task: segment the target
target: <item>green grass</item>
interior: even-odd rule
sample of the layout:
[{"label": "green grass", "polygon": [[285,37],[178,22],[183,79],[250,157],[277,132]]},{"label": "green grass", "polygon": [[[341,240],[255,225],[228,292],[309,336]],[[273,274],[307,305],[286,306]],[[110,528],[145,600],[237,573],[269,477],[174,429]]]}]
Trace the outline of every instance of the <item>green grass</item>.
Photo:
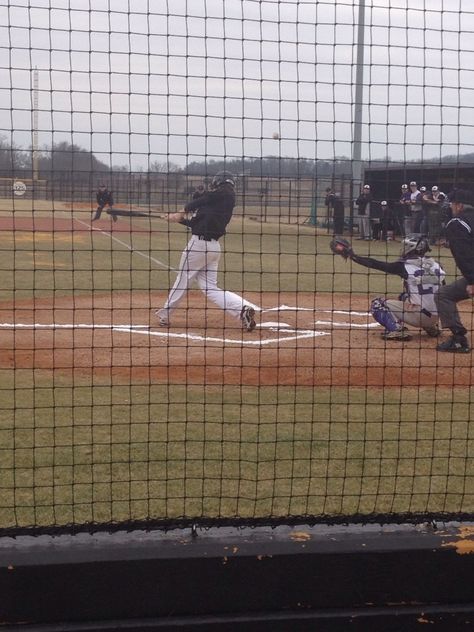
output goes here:
[{"label": "green grass", "polygon": [[116,521],[154,517],[233,517],[410,512],[473,511],[474,444],[472,390],[438,391],[378,391],[276,387],[256,388],[155,386],[119,387],[25,387],[0,392],[1,410],[1,457],[0,476],[2,492],[1,526]]},{"label": "green grass", "polygon": [[[150,232],[116,233],[117,238],[131,246],[134,252],[101,232],[56,233],[51,236],[43,232],[36,233],[20,232],[15,234],[3,232],[0,238],[0,272],[2,277],[0,300],[38,296],[99,292],[145,290],[167,290],[173,277],[165,266],[177,269],[181,253],[188,236],[183,227],[170,225],[162,220],[153,220],[150,224]],[[280,291],[364,293],[377,292],[400,293],[401,280],[345,262],[340,258],[334,258],[328,247],[330,236],[316,233],[312,227],[293,225],[263,224],[235,218],[223,243],[224,254],[220,268],[220,281],[222,285],[237,292],[276,292]],[[363,243],[354,242],[358,253],[379,258],[396,258],[399,252],[399,243]],[[452,258],[447,249],[436,250],[448,272],[454,273]],[[162,262],[162,266],[150,261],[149,256]]]},{"label": "green grass", "polygon": [[[443,512],[473,511],[473,419],[472,389],[394,389],[255,387],[209,387],[149,384],[120,386],[72,383],[66,375],[2,369],[0,375],[0,527],[46,525],[152,518],[201,517],[239,517],[370,513]],[[134,252],[99,232],[59,233],[0,233],[0,301],[36,297],[142,291],[166,292],[175,274],[136,253],[145,253],[176,269],[187,235],[183,229],[155,219],[148,233],[116,233],[117,238],[132,245]],[[227,288],[243,293],[276,291],[367,294],[400,292],[400,280],[334,258],[328,251],[329,237],[306,226],[265,224],[235,218],[225,239],[220,282]],[[357,252],[381,258],[396,258],[399,244],[354,242]],[[448,250],[437,252],[450,275],[455,271]]]}]

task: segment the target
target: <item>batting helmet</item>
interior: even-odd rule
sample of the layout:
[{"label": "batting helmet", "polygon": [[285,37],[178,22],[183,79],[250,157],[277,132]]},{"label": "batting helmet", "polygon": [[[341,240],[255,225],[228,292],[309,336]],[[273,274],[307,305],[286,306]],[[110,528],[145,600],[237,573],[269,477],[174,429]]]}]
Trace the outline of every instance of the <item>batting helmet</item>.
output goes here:
[{"label": "batting helmet", "polygon": [[425,236],[421,234],[412,234],[407,236],[402,240],[401,245],[401,250],[400,254],[402,259],[414,258],[415,257],[421,257],[431,250],[429,246],[429,243]]},{"label": "batting helmet", "polygon": [[216,188],[225,184],[229,184],[230,186],[235,187],[235,177],[229,172],[224,171],[220,171],[213,177],[212,182],[212,187]]}]

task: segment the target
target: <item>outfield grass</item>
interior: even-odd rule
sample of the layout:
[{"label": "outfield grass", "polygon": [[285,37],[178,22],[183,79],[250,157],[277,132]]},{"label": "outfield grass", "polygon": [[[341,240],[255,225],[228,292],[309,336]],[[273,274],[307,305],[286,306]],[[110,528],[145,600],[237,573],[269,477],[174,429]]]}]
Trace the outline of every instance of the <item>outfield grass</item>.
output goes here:
[{"label": "outfield grass", "polygon": [[[0,527],[187,517],[265,517],[270,516],[473,511],[473,419],[472,389],[394,389],[255,387],[208,387],[152,384],[120,386],[70,382],[65,374],[48,375],[39,371],[0,369]],[[0,301],[119,291],[166,291],[175,275],[165,267],[176,268],[187,237],[184,228],[153,219],[150,232],[116,233],[116,237],[132,246],[134,253],[102,232],[55,233],[1,232],[0,237]],[[336,259],[328,252],[329,235],[318,234],[308,226],[265,224],[235,218],[225,240],[221,272],[221,284],[238,292],[288,291],[398,294],[401,281]],[[399,244],[354,242],[358,252],[380,258],[397,256]],[[448,250],[438,253],[449,274],[455,272]],[[146,254],[162,262],[163,268],[141,255]]]},{"label": "outfield grass", "polygon": [[[144,290],[167,290],[174,277],[166,267],[176,269],[188,236],[184,227],[172,225],[160,219],[143,219],[144,225],[150,228],[150,232],[113,233],[106,223],[103,229],[112,235],[98,231],[69,233],[60,231],[51,235],[45,232],[2,232],[0,236],[0,272],[2,276],[0,300],[77,293]],[[327,247],[331,236],[317,233],[310,226],[266,224],[235,218],[223,243],[224,253],[220,268],[220,280],[223,286],[238,292],[290,291],[359,293],[384,292],[398,294],[401,289],[401,280],[345,262],[340,258],[334,258]],[[361,242],[354,241],[358,253],[379,258],[397,258],[399,251],[399,243]],[[446,248],[437,248],[434,252],[449,273],[454,274],[452,258]],[[150,261],[149,257],[162,261],[162,266]],[[128,244],[135,252],[128,250],[124,243]]]}]

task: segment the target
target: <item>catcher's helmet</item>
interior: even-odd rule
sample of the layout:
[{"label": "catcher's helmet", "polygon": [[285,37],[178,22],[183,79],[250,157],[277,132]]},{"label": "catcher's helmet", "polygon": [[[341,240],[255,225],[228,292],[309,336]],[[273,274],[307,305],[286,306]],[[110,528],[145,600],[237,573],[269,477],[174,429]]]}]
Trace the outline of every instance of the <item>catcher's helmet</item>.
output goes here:
[{"label": "catcher's helmet", "polygon": [[230,186],[235,187],[235,177],[229,172],[224,171],[220,171],[213,177],[212,182],[212,187],[216,188],[225,184],[229,184]]},{"label": "catcher's helmet", "polygon": [[402,240],[401,245],[401,250],[400,254],[402,259],[412,258],[417,257],[421,257],[431,250],[429,246],[429,242],[425,236],[421,234],[412,234],[407,236]]}]

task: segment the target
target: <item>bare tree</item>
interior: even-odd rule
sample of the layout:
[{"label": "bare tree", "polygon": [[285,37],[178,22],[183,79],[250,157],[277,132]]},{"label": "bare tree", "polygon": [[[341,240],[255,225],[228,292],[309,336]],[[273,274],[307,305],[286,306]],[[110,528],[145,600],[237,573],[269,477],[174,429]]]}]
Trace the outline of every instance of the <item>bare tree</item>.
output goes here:
[{"label": "bare tree", "polygon": [[0,135],[0,170],[5,177],[14,177],[20,175],[21,171],[29,168],[31,164],[31,156],[30,152],[24,151],[9,142],[7,138],[3,135]]}]

